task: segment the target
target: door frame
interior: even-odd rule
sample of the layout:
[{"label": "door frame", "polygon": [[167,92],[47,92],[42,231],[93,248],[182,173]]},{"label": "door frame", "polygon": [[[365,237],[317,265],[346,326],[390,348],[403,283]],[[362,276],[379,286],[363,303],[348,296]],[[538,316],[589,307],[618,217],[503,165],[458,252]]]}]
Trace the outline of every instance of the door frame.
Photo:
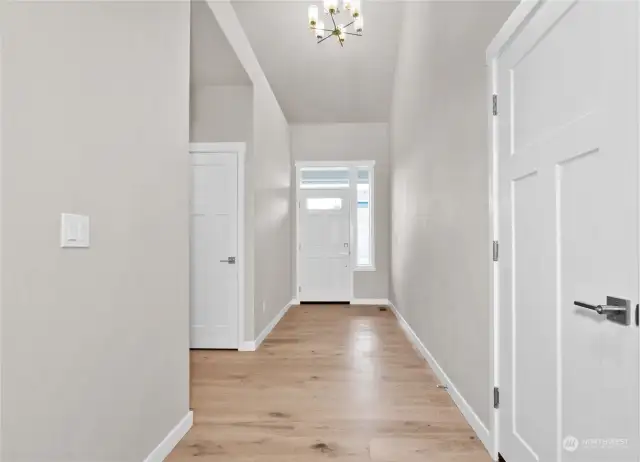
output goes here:
[{"label": "door frame", "polygon": [[[2,31],[0,31],[0,164],[1,166],[4,160],[3,151],[3,135],[2,131],[3,123],[3,97],[2,92],[3,84],[2,86],[3,65],[3,46]],[[2,409],[2,392],[1,367],[0,368],[0,412]],[[2,327],[2,317],[3,307],[0,300],[0,327]],[[2,356],[1,341],[0,344],[0,367],[2,363]],[[2,240],[0,238],[0,255],[3,255],[2,243],[1,245]],[[0,434],[0,455],[2,452],[2,437]],[[3,213],[0,211],[0,223],[3,223]],[[0,200],[1,198],[1,189],[0,191]],[[0,288],[0,293],[2,292]]]},{"label": "door frame", "polygon": [[[497,114],[493,114],[494,104],[493,95],[498,95],[498,61],[504,50],[519,34],[522,26],[526,24],[536,13],[545,0],[523,0],[514,10],[491,42],[486,51],[487,83],[488,143],[487,149],[490,165],[488,182],[489,188],[489,230],[492,241],[499,241],[499,188],[499,130],[500,114],[499,103]],[[493,242],[489,244],[490,278],[490,353],[490,373],[493,383],[489,400],[493,404],[494,397],[493,393],[494,387],[500,387],[500,316],[499,281],[500,261],[493,261]],[[499,409],[493,408],[490,420],[490,441],[484,442],[492,458],[497,461],[500,447],[500,418]],[[638,143],[640,147],[640,116],[639,119]],[[638,34],[638,51],[640,55],[640,34]],[[640,90],[638,96],[638,106],[640,109]],[[640,13],[637,17],[640,31]],[[640,56],[638,62],[640,77]],[[572,0],[569,4],[572,4],[579,0]],[[640,206],[638,217],[640,226]],[[637,238],[640,244],[640,232]],[[640,335],[638,348],[640,352]],[[640,187],[638,193],[640,199]],[[640,149],[638,155],[640,159]]]},{"label": "door frame", "polygon": [[487,80],[487,106],[488,126],[487,149],[489,164],[488,186],[489,198],[489,233],[491,241],[488,246],[488,259],[490,266],[490,289],[489,293],[490,313],[490,375],[492,382],[488,399],[491,404],[489,439],[485,444],[493,460],[498,460],[500,445],[500,414],[494,403],[494,389],[500,387],[500,301],[499,297],[500,287],[500,261],[494,261],[494,251],[493,242],[499,242],[499,132],[500,112],[498,103],[496,116],[494,112],[494,95],[498,95],[498,60],[505,48],[518,34],[522,25],[526,23],[536,12],[544,0],[522,0],[503,25],[486,50]]},{"label": "door frame", "polygon": [[[367,167],[373,170],[375,166],[375,160],[364,160],[360,161],[295,161],[295,188],[296,192],[295,201],[295,234],[296,238],[295,247],[296,264],[295,273],[295,285],[294,289],[296,302],[300,303],[300,294],[299,290],[301,278],[300,273],[301,266],[300,249],[300,203],[301,197],[300,178],[300,172],[302,168],[318,167],[343,167],[347,168],[362,167]],[[350,302],[354,302],[354,288],[355,272],[358,271],[357,264],[357,230],[355,222],[357,218],[357,187],[352,189],[351,185],[357,185],[357,174],[353,169],[350,173],[350,185],[349,190],[351,191],[350,200],[350,256],[349,260],[350,264]],[[369,178],[370,184],[370,201],[374,198],[375,192],[374,173]],[[375,232],[374,217],[373,212],[371,216],[372,238]],[[371,209],[375,211],[375,203]],[[375,239],[373,245],[375,248]]]},{"label": "door frame", "polygon": [[[245,243],[245,174],[246,142],[213,142],[211,143],[189,143],[189,154],[191,160],[191,154],[207,154],[232,153],[236,155],[237,161],[237,207],[237,251],[236,262],[238,282],[238,351],[245,351],[245,322],[247,318],[245,298],[246,276]],[[189,212],[191,214],[193,195],[193,186],[192,169],[190,168],[190,181]],[[189,239],[192,240],[191,218],[189,224]],[[192,164],[190,159],[190,167]]]}]

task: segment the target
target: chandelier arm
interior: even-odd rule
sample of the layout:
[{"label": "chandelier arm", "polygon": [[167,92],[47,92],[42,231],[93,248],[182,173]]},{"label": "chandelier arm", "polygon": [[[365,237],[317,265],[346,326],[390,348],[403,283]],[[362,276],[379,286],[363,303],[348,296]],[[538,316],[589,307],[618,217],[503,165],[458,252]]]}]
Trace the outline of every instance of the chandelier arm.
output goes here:
[{"label": "chandelier arm", "polygon": [[345,32],[345,34],[350,35],[357,36],[361,37],[363,35],[358,33],[353,33]]},{"label": "chandelier arm", "polygon": [[341,47],[344,47],[343,41],[339,39],[338,40],[339,42]]},{"label": "chandelier arm", "polygon": [[317,40],[317,44],[319,44],[331,37],[333,36],[331,35],[327,35],[327,36],[323,38],[318,41]]},{"label": "chandelier arm", "polygon": [[345,29],[349,26],[355,23],[355,19],[354,21],[352,21],[344,26],[345,28]]},{"label": "chandelier arm", "polygon": [[334,14],[332,13],[330,13],[331,18],[334,26],[334,30],[338,29],[337,28],[337,26],[334,18]]}]

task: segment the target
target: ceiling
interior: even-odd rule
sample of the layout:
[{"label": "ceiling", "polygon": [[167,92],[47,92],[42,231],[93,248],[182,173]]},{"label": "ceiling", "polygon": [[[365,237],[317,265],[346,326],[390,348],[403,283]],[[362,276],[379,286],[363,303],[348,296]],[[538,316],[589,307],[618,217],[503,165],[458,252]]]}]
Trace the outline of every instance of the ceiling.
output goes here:
[{"label": "ceiling", "polygon": [[[307,7],[315,2],[298,0],[275,2],[234,0],[233,6],[264,72],[280,104],[287,119],[291,123],[388,122],[401,21],[403,8],[399,2],[376,2],[363,0],[364,37],[347,36],[344,49],[332,38],[318,45],[307,25]],[[315,4],[322,10],[322,1],[316,0]],[[213,74],[221,70],[208,69]],[[345,23],[350,22],[344,13]]]},{"label": "ceiling", "polygon": [[252,85],[251,81],[226,38],[209,6],[204,1],[193,1],[191,12],[191,85]]}]

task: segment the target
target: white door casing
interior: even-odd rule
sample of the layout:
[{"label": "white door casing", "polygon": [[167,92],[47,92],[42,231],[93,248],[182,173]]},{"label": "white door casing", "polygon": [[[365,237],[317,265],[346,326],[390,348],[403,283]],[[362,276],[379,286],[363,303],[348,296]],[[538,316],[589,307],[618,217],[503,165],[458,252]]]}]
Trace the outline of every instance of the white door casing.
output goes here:
[{"label": "white door casing", "polygon": [[301,301],[351,301],[351,226],[350,222],[352,201],[350,189],[299,190],[299,244],[298,249],[300,265],[299,297]]},{"label": "white door casing", "polygon": [[237,153],[229,152],[192,152],[192,181],[191,246],[191,348],[205,348],[238,349],[240,342],[240,300],[238,246],[238,218],[239,214],[238,199],[238,171],[239,157]]},{"label": "white door casing", "polygon": [[619,325],[592,311],[573,305],[577,299],[594,305],[605,304],[608,295],[630,300],[634,309],[639,300],[639,223],[638,4],[634,2],[557,1],[543,2],[528,1],[514,11],[511,37],[498,37],[502,42],[493,62],[494,87],[499,97],[496,138],[498,176],[497,231],[500,240],[499,291],[493,295],[499,305],[498,373],[500,390],[499,449],[507,461],[524,462],[619,462],[639,460],[640,408],[640,339],[633,315],[630,326]]}]

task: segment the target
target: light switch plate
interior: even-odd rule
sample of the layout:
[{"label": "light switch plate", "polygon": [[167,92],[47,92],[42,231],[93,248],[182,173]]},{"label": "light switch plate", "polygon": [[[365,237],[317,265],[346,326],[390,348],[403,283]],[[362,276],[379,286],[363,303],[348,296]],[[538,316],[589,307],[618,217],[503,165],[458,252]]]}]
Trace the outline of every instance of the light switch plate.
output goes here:
[{"label": "light switch plate", "polygon": [[61,247],[66,248],[88,248],[90,245],[90,225],[89,216],[73,214],[63,213],[61,215]]}]

